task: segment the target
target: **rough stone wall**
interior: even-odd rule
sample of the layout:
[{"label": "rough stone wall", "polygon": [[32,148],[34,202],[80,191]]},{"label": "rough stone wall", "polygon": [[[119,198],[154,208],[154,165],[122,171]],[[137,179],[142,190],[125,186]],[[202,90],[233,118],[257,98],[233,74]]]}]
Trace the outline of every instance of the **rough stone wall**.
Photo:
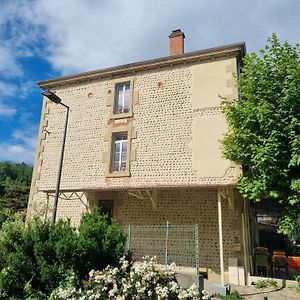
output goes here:
[{"label": "rough stone wall", "polygon": [[[165,225],[167,221],[174,225],[199,224],[200,265],[200,266],[210,268],[215,272],[219,274],[219,248],[217,196],[217,189],[209,189],[191,190],[181,190],[157,191],[157,207],[154,209],[150,200],[142,200],[132,197],[125,192],[116,194],[115,209],[115,216],[122,225]],[[223,200],[222,205],[224,252],[224,258],[225,268],[227,268],[228,257],[243,257],[241,252],[238,253],[234,251],[237,242],[242,243],[242,232],[241,209],[239,205],[232,209],[229,208],[227,200]],[[185,255],[184,250],[181,249],[181,255]],[[144,246],[147,250],[147,240]],[[239,199],[235,199],[236,204]]]},{"label": "rough stone wall", "polygon": [[[214,107],[201,109],[195,108],[193,102],[193,78],[195,70],[195,65],[180,65],[167,68],[150,70],[133,74],[134,90],[139,96],[133,103],[133,116],[125,120],[110,120],[112,107],[107,105],[108,94],[114,89],[114,83],[122,78],[110,78],[58,87],[55,90],[64,103],[70,107],[70,112],[61,185],[61,189],[66,190],[74,189],[78,190],[110,188],[116,187],[133,188],[149,186],[171,185],[192,186],[202,185],[235,184],[238,169],[234,166],[225,169],[221,177],[206,176],[204,171],[207,166],[200,164],[195,169],[196,154],[195,145],[200,144],[195,140],[196,132],[204,129],[195,127],[195,120],[209,115],[213,125],[213,117],[220,118],[221,114],[220,109]],[[55,189],[65,117],[65,107],[44,100],[44,111],[41,124],[37,151],[39,156],[36,161],[29,203],[30,208],[43,200],[42,191]],[[130,164],[130,177],[106,177],[108,163],[104,159],[104,154],[110,153],[110,146],[106,136],[112,123],[117,124],[129,123],[133,129],[135,137],[131,139],[131,148],[135,154]],[[203,64],[210,64],[224,75],[224,81],[228,91],[235,92],[231,78],[235,63],[235,58],[225,58],[219,61],[208,61]],[[209,91],[213,90],[218,99],[219,86],[213,84],[202,86]],[[210,132],[204,135],[209,138]]]}]

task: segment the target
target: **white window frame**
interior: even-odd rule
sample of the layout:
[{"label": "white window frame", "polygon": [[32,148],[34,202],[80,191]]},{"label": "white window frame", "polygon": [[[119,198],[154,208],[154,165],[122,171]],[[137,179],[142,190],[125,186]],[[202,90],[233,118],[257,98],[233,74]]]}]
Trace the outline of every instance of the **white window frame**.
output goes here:
[{"label": "white window frame", "polygon": [[[128,142],[128,134],[126,133],[121,133],[119,134],[115,134],[113,140],[113,149],[112,158],[113,156],[112,163],[112,172],[122,172],[126,171],[127,164],[127,160]],[[117,162],[115,161],[116,145],[118,144],[120,145],[118,158]],[[124,146],[126,143],[126,152],[124,152]],[[127,137],[125,138],[127,139],[122,139],[118,140],[118,137],[123,138]],[[125,153],[125,161],[122,160],[122,156],[123,158]],[[116,164],[118,167],[118,169],[116,171],[115,168]],[[123,165],[125,162],[125,168],[123,169],[122,163]]]},{"label": "white window frame", "polygon": [[[109,94],[108,95],[107,101],[107,105],[111,107],[111,110],[109,115],[109,119],[129,118],[133,116],[133,103],[134,91],[133,93],[134,87],[134,77],[126,77],[128,78],[117,79],[113,81],[113,88]],[[118,87],[123,86],[124,86],[124,90],[126,85],[129,85],[129,95],[128,108],[128,112],[120,111],[117,110],[118,91]],[[125,92],[124,94],[123,102],[123,106],[124,108],[125,96]]]},{"label": "white window frame", "polygon": [[[131,87],[130,82],[125,82],[116,85],[116,89],[114,103],[114,114],[119,114],[130,113],[131,107],[130,108],[131,98]],[[125,111],[125,97],[126,87],[129,86],[129,97],[128,102],[126,108],[129,111]],[[122,102],[120,107],[118,106],[119,102],[119,94],[118,92],[120,87],[122,87],[123,94],[122,97],[121,102]]]}]

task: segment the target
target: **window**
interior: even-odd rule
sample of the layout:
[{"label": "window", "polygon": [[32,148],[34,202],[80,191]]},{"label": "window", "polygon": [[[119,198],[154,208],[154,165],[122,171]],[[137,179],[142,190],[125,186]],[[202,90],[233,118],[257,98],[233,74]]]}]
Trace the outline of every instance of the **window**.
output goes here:
[{"label": "window", "polygon": [[113,144],[112,161],[111,172],[125,172],[126,170],[127,156],[127,133],[117,133],[113,135]]},{"label": "window", "polygon": [[101,212],[102,213],[109,216],[110,217],[114,216],[113,215],[113,201],[111,200],[100,200],[99,203],[100,208]]},{"label": "window", "polygon": [[128,83],[117,84],[116,87],[115,98],[114,107],[114,111],[113,109],[114,114],[120,114],[129,113],[130,111],[131,95],[130,86],[130,82],[126,82]]}]

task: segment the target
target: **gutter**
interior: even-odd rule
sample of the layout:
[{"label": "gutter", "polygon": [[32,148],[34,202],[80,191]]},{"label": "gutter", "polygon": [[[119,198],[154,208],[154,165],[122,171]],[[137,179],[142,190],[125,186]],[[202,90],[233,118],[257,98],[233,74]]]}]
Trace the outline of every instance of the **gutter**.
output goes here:
[{"label": "gutter", "polygon": [[115,77],[122,76],[125,74],[134,74],[137,72],[152,69],[160,68],[189,63],[205,61],[211,59],[227,56],[234,56],[239,58],[239,60],[243,58],[246,52],[245,43],[239,43],[222,46],[188,53],[149,60],[138,62],[102,69],[86,72],[75,75],[67,76],[40,81],[36,84],[41,88],[45,90],[59,86],[100,79],[110,77]]}]

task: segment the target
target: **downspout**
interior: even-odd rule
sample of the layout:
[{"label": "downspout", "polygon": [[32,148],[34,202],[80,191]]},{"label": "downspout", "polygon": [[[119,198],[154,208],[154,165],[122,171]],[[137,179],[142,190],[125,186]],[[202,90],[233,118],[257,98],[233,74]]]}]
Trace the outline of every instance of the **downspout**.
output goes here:
[{"label": "downspout", "polygon": [[219,238],[220,256],[220,261],[221,279],[221,283],[224,287],[225,282],[224,267],[224,258],[223,243],[223,239],[222,220],[222,212],[221,201],[222,195],[224,198],[224,196],[220,190],[218,190],[218,214],[219,232]]}]

